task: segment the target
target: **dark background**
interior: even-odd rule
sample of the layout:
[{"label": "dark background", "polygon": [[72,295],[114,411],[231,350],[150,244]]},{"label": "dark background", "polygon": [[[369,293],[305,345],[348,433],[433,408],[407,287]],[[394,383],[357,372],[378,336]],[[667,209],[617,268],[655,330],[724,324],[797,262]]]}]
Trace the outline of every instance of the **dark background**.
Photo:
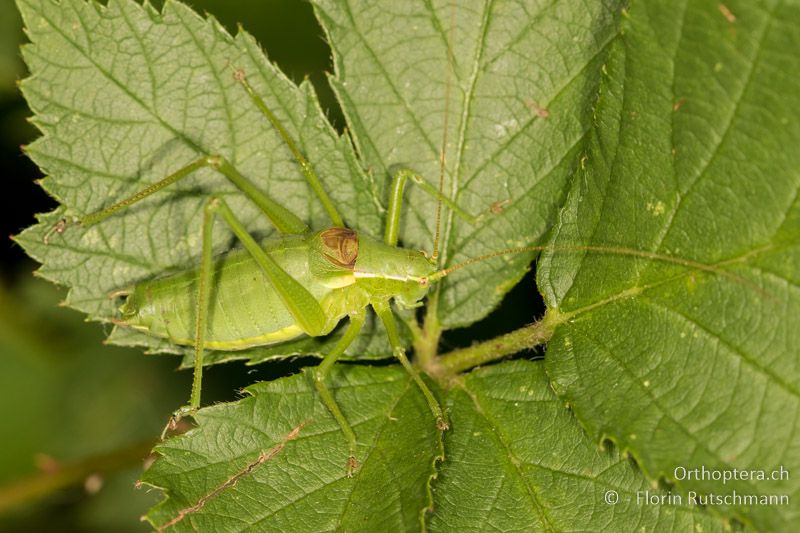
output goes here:
[{"label": "dark background", "polygon": [[[0,249],[0,474],[0,530],[35,531],[56,528],[60,531],[148,531],[137,518],[159,499],[157,493],[131,489],[142,468],[141,458],[160,432],[170,413],[188,399],[191,373],[174,371],[179,361],[170,356],[143,356],[140,351],[102,345],[106,332],[100,324],[86,324],[82,314],[58,306],[64,291],[31,275],[36,266],[12,240],[3,237]],[[30,113],[15,84],[26,75],[18,47],[24,39],[20,20],[12,0],[0,0],[0,164],[3,187],[0,197],[0,234],[10,237],[35,222],[34,214],[51,210],[56,204],[35,183],[41,176],[37,168],[21,153],[20,146],[32,141],[38,134],[26,120]],[[268,54],[294,81],[309,75],[333,124],[340,130],[344,122],[323,74],[331,70],[330,51],[307,3],[300,0],[184,0],[201,12],[211,12],[233,33],[240,21],[258,39]],[[543,313],[530,275],[506,299],[501,308],[484,321],[466,330],[448,333],[442,341],[446,348],[461,346],[519,327]],[[212,367],[204,376],[204,403],[236,399],[240,387],[295,371],[309,360],[302,360],[251,368],[239,363]],[[65,479],[71,463],[89,461],[66,487],[54,487],[53,479]],[[110,472],[86,478],[104,454],[113,460]]]}]

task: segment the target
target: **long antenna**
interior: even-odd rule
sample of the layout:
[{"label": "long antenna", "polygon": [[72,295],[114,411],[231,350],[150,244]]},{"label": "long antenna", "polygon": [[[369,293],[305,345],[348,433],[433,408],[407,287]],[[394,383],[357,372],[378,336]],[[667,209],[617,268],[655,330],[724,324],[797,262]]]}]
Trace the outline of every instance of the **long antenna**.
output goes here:
[{"label": "long antenna", "polygon": [[[442,141],[439,157],[439,182],[438,189],[441,197],[443,193],[446,169],[446,149],[448,140],[449,120],[450,95],[451,89],[451,76],[455,66],[452,44],[453,35],[455,23],[455,6],[452,2],[449,4],[450,10],[450,16],[448,33],[446,45],[447,49],[448,68],[446,76],[444,113]],[[434,263],[438,260],[441,231],[441,225],[442,203],[441,198],[437,203],[434,241],[431,259]]]},{"label": "long antenna", "polygon": [[471,258],[462,262],[440,270],[427,277],[426,281],[431,283],[441,279],[461,269],[476,263],[497,257],[528,252],[545,251],[570,251],[577,252],[584,251],[618,255],[632,256],[674,264],[723,276],[751,289],[765,296],[769,296],[764,289],[745,278],[722,269],[722,265],[735,262],[734,260],[724,261],[716,265],[711,265],[691,260],[657,253],[614,246],[590,245],[565,245],[561,246],[545,245],[536,245],[510,248]]}]

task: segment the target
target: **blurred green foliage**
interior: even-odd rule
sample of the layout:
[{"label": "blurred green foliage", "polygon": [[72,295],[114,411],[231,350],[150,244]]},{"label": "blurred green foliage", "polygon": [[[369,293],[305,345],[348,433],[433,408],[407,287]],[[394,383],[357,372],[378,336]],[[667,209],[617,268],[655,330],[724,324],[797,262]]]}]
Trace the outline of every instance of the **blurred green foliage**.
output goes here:
[{"label": "blurred green foliage", "polygon": [[[0,443],[0,491],[17,480],[37,474],[40,469],[58,469],[59,465],[133,446],[153,439],[168,418],[170,409],[182,401],[188,382],[186,376],[169,372],[175,363],[166,358],[144,357],[136,350],[113,348],[102,344],[102,326],[85,324],[80,314],[57,306],[61,293],[50,284],[30,277],[12,289],[2,289],[0,297],[0,386],[5,400],[0,405],[4,438]],[[12,522],[25,530],[55,520],[68,529],[83,526],[90,530],[137,525],[136,517],[152,503],[150,495],[133,489],[133,483],[141,469],[141,461],[131,460],[121,475],[110,479],[106,490],[101,490],[102,499],[118,499],[107,504],[123,512],[104,517],[97,513],[108,507],[86,499],[84,491],[59,491],[48,499],[52,515],[43,516],[35,506],[27,506],[12,516]],[[84,508],[74,508],[68,504],[86,501]],[[9,502],[0,496],[0,509]]]},{"label": "blurred green foliage", "polygon": [[18,154],[17,145],[30,140],[36,132],[26,121],[27,109],[17,89],[17,81],[24,76],[25,70],[19,48],[23,38],[22,23],[21,18],[12,0],[0,0],[0,152],[5,152],[6,146]]},{"label": "blurred green foliage", "polygon": [[14,5],[13,0],[0,0],[0,98],[7,98],[11,96],[16,96],[16,81],[21,75],[24,68],[18,48],[23,35],[21,18]]}]

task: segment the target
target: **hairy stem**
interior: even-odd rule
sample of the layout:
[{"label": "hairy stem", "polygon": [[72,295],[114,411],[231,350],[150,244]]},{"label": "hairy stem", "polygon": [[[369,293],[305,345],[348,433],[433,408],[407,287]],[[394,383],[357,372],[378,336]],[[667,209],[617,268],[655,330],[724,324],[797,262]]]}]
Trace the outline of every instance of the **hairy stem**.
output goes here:
[{"label": "hairy stem", "polygon": [[556,327],[565,321],[568,316],[550,309],[540,321],[495,338],[469,347],[452,351],[441,356],[436,363],[436,373],[444,375],[453,375],[483,364],[491,362],[526,349],[530,349],[546,342],[550,339]]},{"label": "hairy stem", "polygon": [[432,374],[432,369],[436,364],[439,341],[441,336],[442,330],[437,314],[438,302],[438,286],[437,290],[430,295],[423,323],[421,329],[418,329],[419,334],[414,336],[413,340],[415,364],[428,374]]}]

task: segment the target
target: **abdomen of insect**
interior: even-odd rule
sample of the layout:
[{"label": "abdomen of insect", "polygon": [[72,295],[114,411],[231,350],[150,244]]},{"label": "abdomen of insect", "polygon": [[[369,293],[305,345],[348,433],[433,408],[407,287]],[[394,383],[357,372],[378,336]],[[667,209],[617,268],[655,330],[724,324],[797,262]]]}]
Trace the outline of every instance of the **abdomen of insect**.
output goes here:
[{"label": "abdomen of insect", "polygon": [[[235,350],[277,343],[304,335],[264,273],[250,254],[237,250],[216,258],[212,280],[205,343],[208,349]],[[198,273],[196,269],[137,284],[121,307],[121,324],[167,339],[176,344],[190,345],[194,343]],[[306,288],[320,302],[328,317],[325,333],[331,331],[343,316],[335,303],[341,301],[342,292],[348,292],[349,287],[337,287],[322,282],[311,273],[309,260],[313,234],[268,240],[261,246],[288,274]]]}]

